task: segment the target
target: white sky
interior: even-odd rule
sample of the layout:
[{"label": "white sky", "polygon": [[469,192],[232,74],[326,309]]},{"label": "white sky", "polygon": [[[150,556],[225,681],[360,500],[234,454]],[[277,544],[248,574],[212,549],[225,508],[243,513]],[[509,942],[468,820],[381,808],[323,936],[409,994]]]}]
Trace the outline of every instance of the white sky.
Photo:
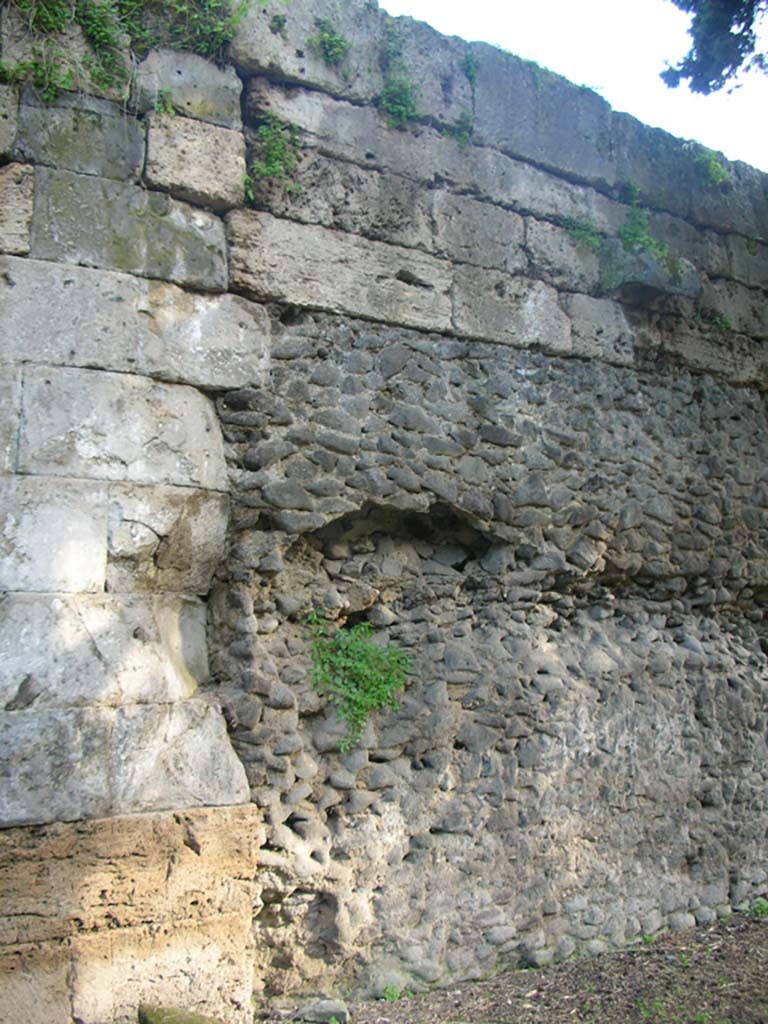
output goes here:
[{"label": "white sky", "polygon": [[[407,15],[429,23],[444,34],[492,43],[559,73],[575,83],[593,88],[617,110],[626,111],[649,125],[662,128],[681,138],[696,140],[734,160],[742,160],[768,172],[768,75],[755,73],[742,77],[743,85],[729,94],[724,91],[705,97],[692,94],[684,85],[671,91],[658,78],[667,63],[675,64],[689,50],[688,17],[668,0],[496,0],[379,0],[380,6],[393,15]],[[763,48],[768,38],[767,18],[762,26]]]}]

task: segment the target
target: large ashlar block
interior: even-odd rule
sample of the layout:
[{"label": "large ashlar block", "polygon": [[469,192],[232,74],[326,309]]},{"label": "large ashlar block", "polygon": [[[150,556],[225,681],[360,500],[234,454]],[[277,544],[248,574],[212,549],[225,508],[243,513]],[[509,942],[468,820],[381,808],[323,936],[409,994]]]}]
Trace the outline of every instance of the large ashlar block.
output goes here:
[{"label": "large ashlar block", "polygon": [[233,286],[258,297],[437,331],[449,329],[451,324],[451,268],[449,264],[418,252],[319,227],[279,220],[268,214],[235,210],[228,218],[232,280]]},{"label": "large ashlar block", "polygon": [[65,480],[53,481],[41,477],[8,476],[0,478],[0,591],[91,593],[103,591],[106,575],[107,520],[106,505],[106,489],[97,483]]},{"label": "large ashlar block", "polygon": [[558,293],[552,288],[538,281],[465,266],[457,269],[455,277],[454,302],[454,326],[457,333],[521,348],[537,347],[553,355],[570,354],[572,350],[571,327],[569,320],[558,304]]},{"label": "large ashlar block", "polygon": [[34,169],[30,166],[18,163],[14,163],[0,168],[0,251],[11,254],[24,255],[29,252],[34,200]]},{"label": "large ashlar block", "polygon": [[230,499],[225,494],[182,487],[114,485],[109,492],[107,588],[110,593],[142,591],[179,592],[204,595],[208,592],[214,571],[224,558]]},{"label": "large ashlar block", "polygon": [[233,67],[219,68],[209,61],[193,53],[161,49],[151,51],[135,70],[133,85],[132,105],[140,113],[154,111],[162,100],[171,104],[174,109],[185,116],[229,128],[239,129],[241,125],[241,110],[240,99],[242,83]]},{"label": "large ashlar block", "polygon": [[768,294],[764,288],[747,288],[733,281],[721,280],[706,283],[701,298],[702,306],[717,313],[728,322],[730,330],[761,340],[768,340]]},{"label": "large ashlar block", "polygon": [[12,151],[16,135],[18,110],[18,95],[15,87],[8,85],[0,84],[0,157],[8,157]]},{"label": "large ashlar block", "polygon": [[270,320],[264,308],[239,296],[190,293],[170,284],[138,278],[133,275],[75,267],[35,260],[0,257],[0,302],[4,311],[0,323],[0,353],[8,360],[98,368],[132,373],[205,387],[228,388],[241,386],[244,381],[263,385],[269,368]]},{"label": "large ashlar block", "polygon": [[252,905],[258,894],[254,884],[264,832],[258,809],[248,804],[237,807],[209,808],[16,829],[0,831],[0,986],[4,1007],[29,1024],[69,1024],[72,1007],[81,1019],[135,1023],[139,1001],[179,1005],[233,1024],[246,1024],[252,1019]]},{"label": "large ashlar block", "polygon": [[52,105],[45,102],[33,91],[23,93],[19,114],[16,154],[21,159],[83,174],[134,181],[141,175],[144,159],[145,128],[135,118],[127,114],[124,108],[110,102],[85,95],[60,94]]},{"label": "large ashlar block", "polygon": [[171,704],[133,704],[120,707],[107,706],[35,709],[34,705],[22,710],[0,712],[0,777],[5,781],[0,790],[0,827],[66,821],[158,810],[243,803],[250,797],[243,767],[230,746],[223,715],[205,699],[192,698]]},{"label": "large ashlar block", "polygon": [[432,213],[434,228],[434,249],[436,254],[456,262],[498,269],[508,273],[520,272],[528,265],[524,248],[525,228],[522,217],[487,203],[483,203],[464,196],[457,196],[445,191],[434,191],[432,195]]},{"label": "large ashlar block", "polygon": [[617,178],[611,147],[611,109],[607,102],[589,89],[581,89],[565,79],[530,62],[486,44],[476,43],[472,47],[476,68],[474,137],[480,143],[494,147],[505,153],[586,181],[612,185]]},{"label": "large ashlar block", "polygon": [[159,384],[137,376],[76,369],[30,366],[23,375],[24,413],[21,431],[19,465],[21,473],[174,485],[226,491],[228,483],[220,428],[210,401],[194,389],[180,385]]},{"label": "large ashlar block", "polygon": [[[316,0],[311,4],[297,4],[285,12],[284,23],[278,27],[274,19],[275,10],[257,4],[249,7],[230,46],[230,55],[235,64],[250,74],[261,72],[277,73],[284,80],[305,85],[358,100],[370,100],[382,90],[384,82],[379,66],[379,56],[383,39],[380,15],[362,0]],[[316,19],[323,19],[348,41],[349,47],[343,61],[337,66],[327,64],[318,45],[310,43],[319,36]]]},{"label": "large ashlar block", "polygon": [[571,321],[572,329],[572,353],[585,358],[596,359],[615,365],[634,366],[635,334],[627,320],[623,307],[606,299],[597,299],[581,294],[570,294],[563,297],[564,308]]},{"label": "large ashlar block", "polygon": [[16,460],[21,398],[21,367],[0,363],[0,475],[14,472]]},{"label": "large ashlar block", "polygon": [[599,263],[596,253],[577,240],[565,230],[549,222],[531,218],[526,218],[526,230],[525,241],[536,276],[541,276],[549,283],[560,289],[590,292],[596,288],[599,280]]},{"label": "large ashlar block", "polygon": [[38,167],[36,171],[36,201],[33,221],[31,255],[35,258],[129,272],[144,277],[155,278],[207,291],[224,291],[227,287],[226,246],[223,225],[215,215],[173,200],[169,196],[107,179]]},{"label": "large ashlar block", "polygon": [[242,132],[203,123],[192,118],[161,116],[156,114],[150,116],[147,140],[147,158],[145,177],[147,185],[172,194],[177,198],[219,210],[226,210],[244,203],[244,183],[246,171],[244,138]]},{"label": "large ashlar block", "polygon": [[0,599],[0,707],[6,711],[43,710],[55,708],[90,708],[100,705],[116,707],[134,703],[179,701],[189,697],[208,676],[205,606],[196,599],[170,595],[153,596],[4,594]]}]

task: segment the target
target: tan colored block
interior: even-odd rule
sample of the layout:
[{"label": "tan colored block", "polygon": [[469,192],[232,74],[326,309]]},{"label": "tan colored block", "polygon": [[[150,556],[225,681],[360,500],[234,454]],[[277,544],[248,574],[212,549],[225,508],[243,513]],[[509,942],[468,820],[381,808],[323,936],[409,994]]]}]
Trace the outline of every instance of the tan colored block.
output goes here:
[{"label": "tan colored block", "polygon": [[0,168],[0,251],[18,255],[26,255],[30,249],[30,237],[34,198],[34,169],[28,165],[14,163]]},{"label": "tan colored block", "polygon": [[180,199],[219,210],[230,209],[244,202],[244,180],[246,171],[244,138],[241,132],[208,124],[191,118],[173,117],[154,114],[149,119],[145,180],[150,187],[166,191]]}]

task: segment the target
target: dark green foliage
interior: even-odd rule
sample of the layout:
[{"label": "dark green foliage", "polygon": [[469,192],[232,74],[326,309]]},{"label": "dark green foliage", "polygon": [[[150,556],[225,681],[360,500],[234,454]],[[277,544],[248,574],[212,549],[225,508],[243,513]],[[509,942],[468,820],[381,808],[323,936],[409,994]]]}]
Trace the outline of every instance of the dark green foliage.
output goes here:
[{"label": "dark green foliage", "polygon": [[672,282],[679,282],[682,276],[682,269],[679,257],[672,253],[669,247],[652,236],[649,229],[650,211],[641,204],[639,188],[631,183],[627,188],[631,203],[626,220],[617,233],[623,247],[628,252],[638,254],[646,253],[652,256],[666,271]]},{"label": "dark green foliage", "polygon": [[371,712],[399,706],[395,695],[405,687],[410,667],[410,657],[390,643],[383,647],[372,642],[373,628],[370,623],[362,622],[348,629],[334,629],[315,612],[306,619],[312,635],[312,683],[317,692],[328,700],[347,729],[346,736],[340,741],[339,750],[346,752],[358,743]]},{"label": "dark green foliage", "polygon": [[742,69],[756,68],[764,71],[768,70],[768,58],[766,54],[756,52],[758,24],[768,9],[768,0],[671,0],[678,8],[693,15],[689,31],[692,42],[690,50],[679,64],[664,71],[661,76],[667,85],[673,88],[686,81],[692,92],[706,94],[718,91]]},{"label": "dark green foliage", "polygon": [[386,116],[388,125],[393,128],[402,129],[417,116],[417,108],[415,103],[413,85],[405,78],[394,78],[386,83],[379,100],[379,107]]},{"label": "dark green foliage", "polygon": [[701,148],[694,158],[695,171],[700,184],[707,189],[717,189],[730,182],[730,174],[720,161],[717,153],[711,149]]},{"label": "dark green foliage", "polygon": [[474,130],[474,123],[472,115],[468,112],[463,112],[454,124],[446,128],[445,133],[457,140],[460,150],[466,150],[471,142]]},{"label": "dark green foliage", "polygon": [[596,253],[600,250],[602,243],[602,236],[598,230],[590,223],[570,218],[565,218],[562,222],[563,227],[576,244],[580,247]]},{"label": "dark green foliage", "polygon": [[474,91],[476,83],[478,66],[478,61],[474,53],[468,50],[463,58],[461,62],[461,68]]},{"label": "dark green foliage", "polygon": [[348,54],[351,44],[343,35],[336,31],[333,25],[328,19],[316,18],[315,23],[318,35],[308,40],[308,45],[319,52],[321,57],[326,65],[335,67],[342,63]]},{"label": "dark green foliage", "polygon": [[267,179],[282,186],[288,191],[296,191],[298,187],[291,179],[297,165],[301,144],[298,129],[293,125],[284,123],[272,113],[267,113],[262,117],[260,125],[255,133],[254,152],[246,182],[246,192],[249,199],[253,199],[253,179]]}]

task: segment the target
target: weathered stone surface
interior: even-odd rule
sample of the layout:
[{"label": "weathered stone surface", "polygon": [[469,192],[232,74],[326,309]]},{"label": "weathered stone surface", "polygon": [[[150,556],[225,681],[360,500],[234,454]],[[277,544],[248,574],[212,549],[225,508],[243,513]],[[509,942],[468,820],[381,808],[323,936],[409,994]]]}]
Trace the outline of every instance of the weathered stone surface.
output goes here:
[{"label": "weathered stone surface", "polygon": [[35,176],[37,199],[33,221],[31,255],[35,258],[125,271],[146,277],[161,279],[207,291],[223,291],[227,285],[226,252],[223,225],[214,215],[178,202],[163,194],[147,192],[136,186],[70,172],[37,168]]},{"label": "weathered stone surface", "polygon": [[232,751],[221,714],[205,700],[194,698],[171,704],[158,703],[38,710],[32,708],[0,713],[0,776],[4,781],[0,801],[0,821],[4,827],[178,808],[233,804],[245,801],[248,793],[243,767]]},{"label": "weathered stone surface", "polygon": [[752,339],[700,323],[690,323],[678,320],[671,325],[664,325],[657,336],[645,337],[651,348],[657,344],[664,350],[683,360],[687,365],[699,371],[711,373],[737,384],[753,384],[764,390],[768,384],[768,355],[763,344]]},{"label": "weathered stone surface", "polygon": [[29,253],[34,199],[34,172],[31,166],[18,163],[13,163],[0,168],[0,252],[22,255]]},{"label": "weathered stone surface", "polygon": [[241,81],[232,67],[220,68],[194,53],[162,49],[151,51],[135,70],[133,83],[132,104],[140,113],[152,112],[165,101],[185,116],[228,128],[239,129],[241,125],[240,106]]},{"label": "weathered stone surface", "polygon": [[122,480],[138,483],[167,483],[206,489],[226,490],[227,478],[220,433],[211,404],[199,392],[185,386],[158,384],[136,376],[66,368],[28,367],[23,378],[25,413],[20,437],[19,464],[21,472],[57,476],[73,476],[99,480]]},{"label": "weathered stone surface", "polygon": [[11,154],[16,136],[18,109],[18,96],[16,88],[10,85],[0,84],[0,156],[6,157]]},{"label": "weathered stone surface", "polygon": [[434,251],[438,255],[456,262],[498,269],[508,273],[520,272],[526,268],[527,260],[524,248],[525,233],[522,217],[467,197],[453,195],[444,191],[434,191],[432,198],[432,214],[434,226]]},{"label": "weathered stone surface", "polygon": [[555,290],[537,281],[486,272],[479,269],[464,267],[457,270],[455,277],[454,306],[454,326],[458,333],[499,342],[517,347],[540,347],[549,353],[560,354],[571,352],[571,330],[569,320],[559,307]]},{"label": "weathered stone surface", "polygon": [[169,192],[177,198],[218,210],[228,209],[244,203],[244,181],[246,172],[244,139],[241,132],[205,124],[190,118],[162,116],[154,113],[149,119],[145,179],[149,187]]},{"label": "weathered stone surface", "polygon": [[249,958],[252,904],[258,893],[252,883],[264,834],[259,811],[251,804],[241,807],[191,810],[181,814],[153,814],[31,829],[13,829],[0,832],[0,926],[8,944],[0,956],[0,983],[8,1006],[22,1008],[31,1024],[46,1021],[63,1024],[73,1006],[80,1019],[109,1020],[134,1024],[141,1001],[181,1004],[230,1024],[249,1024],[253,969]]},{"label": "weathered stone surface", "polygon": [[15,468],[16,462],[21,396],[21,368],[0,364],[0,476],[12,472]]},{"label": "weathered stone surface", "polygon": [[529,217],[525,223],[525,245],[530,257],[533,273],[558,288],[589,293],[596,288],[599,280],[599,265],[596,253],[579,241],[566,230],[548,222]]},{"label": "weathered stone surface", "polygon": [[162,1007],[145,1004],[140,1004],[138,1010],[138,1018],[139,1024],[221,1024],[221,1020],[177,1008]]},{"label": "weathered stone surface", "polygon": [[207,387],[236,387],[245,380],[258,384],[264,383],[269,365],[269,320],[264,308],[235,295],[198,295],[161,282],[149,282],[131,275],[59,265],[47,262],[0,257],[0,300],[4,306],[0,326],[0,345],[4,359],[103,368]]},{"label": "weathered stone surface", "polygon": [[448,329],[450,322],[450,265],[415,251],[369,241],[357,236],[344,235],[323,228],[280,221],[268,214],[236,211],[228,216],[232,287],[258,297],[376,318],[434,330]]},{"label": "weathered stone surface", "polygon": [[144,591],[180,592],[204,595],[208,592],[213,574],[224,555],[229,506],[228,496],[214,492],[193,490],[187,487],[135,487],[114,484],[109,490],[107,586],[110,593]]},{"label": "weathered stone surface", "polygon": [[19,159],[88,175],[134,181],[140,177],[143,168],[145,128],[122,108],[112,103],[92,97],[60,94],[53,104],[44,102],[32,89],[23,93],[20,106],[15,152]]},{"label": "weathered stone surface", "polygon": [[709,313],[718,315],[727,329],[761,340],[768,338],[768,295],[765,288],[748,289],[732,280],[707,281],[701,293],[701,304]]},{"label": "weathered stone surface", "polygon": [[155,597],[120,595],[59,595],[7,594],[0,600],[3,614],[0,624],[0,708],[8,712],[106,706],[115,707],[139,703],[169,703],[189,697],[208,676],[205,634],[205,608],[198,600],[170,595]]},{"label": "weathered stone surface", "polygon": [[477,141],[540,166],[546,166],[581,180],[601,184],[613,184],[616,173],[611,151],[611,109],[603,99],[589,89],[581,89],[559,76],[534,64],[485,44],[473,44],[472,50],[477,66],[476,77],[474,135]]},{"label": "weathered stone surface", "polygon": [[0,477],[1,532],[0,591],[100,592],[104,589],[106,565],[106,490],[97,484],[77,481],[60,481],[52,488],[50,480],[34,477]]},{"label": "weathered stone surface", "polygon": [[[231,59],[243,70],[249,72],[277,71],[279,79],[316,87],[336,95],[342,95],[357,99],[370,100],[382,90],[383,80],[379,67],[381,36],[380,17],[362,0],[319,0],[311,5],[297,5],[285,12],[254,7],[248,10],[230,47]],[[311,43],[320,35],[315,19],[323,19],[350,43],[344,61],[335,66],[326,64],[318,45]]]},{"label": "weathered stone surface", "polygon": [[635,335],[621,306],[608,300],[592,298],[581,293],[564,296],[563,307],[571,322],[572,351],[574,355],[600,360],[618,365],[631,366],[634,362]]},{"label": "weathered stone surface", "polygon": [[629,252],[618,238],[604,240],[599,254],[600,270],[600,286],[604,293],[613,295],[630,304],[644,306],[666,296],[679,296],[694,300],[698,299],[702,290],[701,280],[695,268],[687,261],[671,253],[664,257],[648,249]]}]

